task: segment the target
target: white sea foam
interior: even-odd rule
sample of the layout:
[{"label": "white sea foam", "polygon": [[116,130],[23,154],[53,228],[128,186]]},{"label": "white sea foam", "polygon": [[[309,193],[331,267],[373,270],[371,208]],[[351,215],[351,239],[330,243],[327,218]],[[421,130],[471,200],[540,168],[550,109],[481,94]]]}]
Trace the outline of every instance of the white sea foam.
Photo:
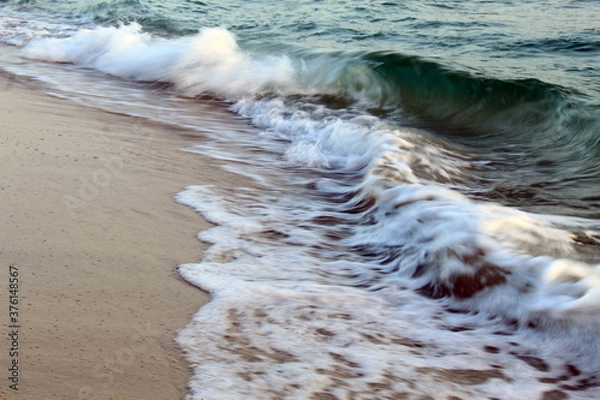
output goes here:
[{"label": "white sea foam", "polygon": [[[475,202],[435,182],[461,181],[468,176],[469,164],[447,150],[419,141],[419,132],[391,129],[382,121],[317,108],[306,114],[304,104],[272,100],[243,99],[231,108],[264,131],[258,139],[268,149],[267,139],[284,139],[283,145],[270,149],[281,157],[268,164],[257,161],[255,174],[267,177],[268,196],[245,191],[225,198],[206,187],[190,187],[177,198],[220,226],[201,233],[199,238],[212,245],[202,263],[180,266],[182,276],[215,296],[209,308],[200,310],[178,339],[197,373],[191,383],[194,398],[306,398],[330,395],[339,398],[394,398],[403,392],[409,398],[535,398],[562,392],[581,399],[600,395],[594,375],[600,367],[598,360],[598,267],[575,261],[580,256],[571,231],[581,227],[584,221],[562,217],[537,216],[498,205]],[[294,175],[277,180],[277,170],[292,166],[322,171],[324,177],[310,178]],[[329,170],[350,174],[351,180],[327,178]],[[244,170],[249,174],[249,158],[244,158]]]},{"label": "white sea foam", "polygon": [[[272,100],[241,99],[231,108],[263,130],[260,139],[283,139],[285,144],[273,149],[281,155],[269,166],[311,168],[324,174],[323,178],[287,177],[292,181],[270,180],[268,196],[247,194],[224,198],[205,187],[191,187],[177,197],[220,226],[200,234],[200,239],[212,244],[203,263],[180,266],[182,277],[212,293],[215,299],[208,310],[201,309],[178,339],[197,372],[191,384],[194,398],[309,398],[320,395],[341,398],[394,398],[403,392],[407,398],[536,398],[561,392],[582,399],[600,395],[597,379],[599,345],[598,267],[575,261],[581,257],[572,232],[581,228],[582,220],[534,215],[494,204],[474,202],[440,184],[468,179],[469,163],[446,149],[419,140],[419,132],[391,128],[383,121],[316,108],[306,113],[306,104]],[[327,178],[329,170],[352,175],[350,180]],[[259,163],[256,175],[276,177],[266,165]],[[309,181],[313,190],[303,190]]]},{"label": "white sea foam", "polygon": [[369,106],[373,99],[383,99],[387,90],[370,69],[372,65],[358,55],[347,54],[343,63],[327,54],[312,55],[308,58],[299,53],[290,58],[284,51],[280,54],[270,54],[257,49],[254,53],[241,49],[234,35],[225,28],[203,28],[194,36],[167,39],[146,34],[138,23],[115,27],[96,27],[92,29],[83,29],[65,38],[63,34],[52,37],[21,34],[19,40],[25,45],[21,55],[30,59],[74,64],[92,68],[122,78],[140,81],[156,81],[174,84],[183,96],[197,96],[207,94],[231,101],[241,100],[244,96],[301,94],[305,95],[326,94],[351,98],[359,104],[364,103]]},{"label": "white sea foam", "polygon": [[[203,263],[180,266],[182,277],[213,294],[213,302],[198,312],[189,326],[177,337],[196,373],[191,383],[193,398],[309,398],[320,395],[341,398],[394,398],[403,392],[409,399],[427,395],[433,398],[540,398],[543,393],[561,390],[576,398],[592,398],[600,394],[596,387],[581,391],[569,391],[598,370],[597,309],[589,314],[586,306],[573,313],[563,308],[582,300],[589,306],[586,296],[595,297],[597,288],[590,266],[581,264],[574,272],[570,261],[514,255],[491,241],[484,244],[486,232],[472,213],[462,214],[469,202],[452,194],[418,210],[425,188],[413,187],[415,209],[390,220],[357,230],[348,242],[353,245],[363,241],[388,248],[413,246],[414,254],[403,254],[401,265],[435,260],[435,272],[415,280],[406,272],[339,250],[345,247],[308,225],[310,207],[283,197],[267,204],[261,196],[224,199],[206,187],[190,187],[178,196],[179,201],[192,206],[219,226],[201,233],[200,239],[212,244]],[[486,289],[472,299],[433,301],[413,291],[428,281],[463,273],[472,267],[459,258],[478,251],[491,251],[485,258],[513,272],[507,283]],[[429,215],[430,224],[419,228],[416,214]],[[413,233],[413,241],[396,231],[391,227]],[[460,313],[446,311],[449,307],[464,310]],[[526,292],[522,290],[528,282],[532,285]],[[565,272],[572,276],[566,283]]]},{"label": "white sea foam", "polygon": [[184,95],[195,96],[205,94],[210,94],[234,100],[244,95],[255,95],[274,88],[284,88],[293,81],[294,72],[289,60],[284,56],[278,57],[268,56],[260,58],[253,58],[239,48],[233,35],[224,28],[204,28],[195,36],[183,38],[169,39],[155,37],[143,32],[139,24],[133,23],[119,27],[99,27],[92,30],[83,30],[68,38],[47,38],[31,41],[23,50],[22,55],[27,58],[54,62],[71,63],[88,67],[122,78],[143,81],[173,83]]}]

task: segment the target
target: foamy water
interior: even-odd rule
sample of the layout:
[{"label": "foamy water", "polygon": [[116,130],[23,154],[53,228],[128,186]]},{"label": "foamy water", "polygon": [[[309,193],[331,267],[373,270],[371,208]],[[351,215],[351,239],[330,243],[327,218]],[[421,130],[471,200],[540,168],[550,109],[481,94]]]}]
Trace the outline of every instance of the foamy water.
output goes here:
[{"label": "foamy water", "polygon": [[[352,227],[369,218],[369,211],[350,215],[329,211],[326,216],[306,204],[302,196],[286,195],[265,197],[244,191],[229,201],[205,187],[191,187],[178,196],[179,201],[192,205],[218,227],[200,233],[200,240],[213,244],[202,263],[180,266],[182,277],[210,292],[214,300],[196,314],[192,323],[177,337],[197,373],[192,382],[195,398],[306,398],[327,394],[342,398],[395,398],[401,392],[411,399],[425,395],[434,398],[537,398],[541,393],[557,391],[570,392],[571,398],[594,398],[597,362],[597,268],[545,257],[520,256],[485,244],[485,235],[468,214],[457,213],[462,199],[438,199],[447,203],[431,205],[430,225],[419,227],[413,212],[402,213],[415,241],[406,241],[401,228],[392,235],[388,234],[403,223],[385,226],[371,221],[344,240],[337,237],[348,235],[343,222]],[[545,228],[528,226],[530,230],[540,233]],[[323,224],[326,220],[337,221],[339,225]],[[414,194],[427,189],[415,187]]]}]

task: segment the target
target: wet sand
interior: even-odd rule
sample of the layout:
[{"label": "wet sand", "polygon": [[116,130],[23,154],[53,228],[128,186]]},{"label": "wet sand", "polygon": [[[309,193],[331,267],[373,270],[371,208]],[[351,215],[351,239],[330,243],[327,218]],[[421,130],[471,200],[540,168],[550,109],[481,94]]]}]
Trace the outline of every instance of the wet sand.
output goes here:
[{"label": "wet sand", "polygon": [[[191,373],[174,341],[177,330],[183,328],[202,304],[210,300],[207,295],[183,281],[175,271],[178,264],[199,261],[204,247],[196,238],[198,230],[209,226],[197,213],[173,201],[173,196],[187,185],[207,183],[235,186],[239,177],[219,170],[216,161],[179,151],[193,140],[184,132],[138,119],[92,109],[50,96],[37,83],[12,81],[0,94],[0,223],[2,227],[0,242],[2,321],[2,331],[11,333],[8,311],[10,267],[18,273],[18,357],[8,356],[12,341],[5,332],[0,359],[2,374],[1,399],[183,399]],[[14,358],[19,362],[18,391],[10,389],[9,370]]]}]

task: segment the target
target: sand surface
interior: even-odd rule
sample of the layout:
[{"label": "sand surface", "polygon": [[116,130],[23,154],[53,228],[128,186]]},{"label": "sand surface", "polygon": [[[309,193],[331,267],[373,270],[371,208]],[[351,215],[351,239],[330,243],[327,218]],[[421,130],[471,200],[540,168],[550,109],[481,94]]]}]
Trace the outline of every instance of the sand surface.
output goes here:
[{"label": "sand surface", "polygon": [[[193,140],[183,132],[141,120],[88,108],[50,96],[38,84],[12,80],[0,94],[0,290],[3,345],[0,351],[0,399],[180,399],[186,396],[186,386],[191,374],[174,340],[177,330],[183,328],[202,304],[210,300],[207,295],[181,280],[176,271],[177,264],[199,261],[204,247],[196,238],[197,231],[209,225],[193,210],[174,202],[173,195],[189,184],[214,183],[234,186],[239,177],[220,171],[214,161],[179,151]],[[9,389],[9,370],[13,357],[8,357],[11,345],[8,310],[10,265],[18,272],[18,334],[19,391]]]}]

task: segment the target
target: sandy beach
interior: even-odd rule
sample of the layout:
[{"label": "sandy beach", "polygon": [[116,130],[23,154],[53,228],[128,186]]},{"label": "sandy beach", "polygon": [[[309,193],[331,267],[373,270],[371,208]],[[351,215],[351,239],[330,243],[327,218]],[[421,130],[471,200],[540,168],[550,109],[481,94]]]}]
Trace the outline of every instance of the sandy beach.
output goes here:
[{"label": "sandy beach", "polygon": [[[185,326],[200,306],[210,300],[207,295],[183,281],[176,272],[177,264],[199,261],[204,247],[196,238],[197,231],[208,224],[192,210],[174,202],[173,196],[191,182],[235,185],[238,177],[219,171],[214,161],[180,151],[193,139],[171,128],[82,106],[50,96],[36,83],[11,80],[0,94],[0,143],[1,177],[0,216],[2,227],[0,246],[3,332],[11,332],[8,310],[10,270],[18,275],[18,356],[9,358],[8,351],[14,340],[5,334],[0,357],[3,373],[0,395],[1,399],[180,399],[186,396],[186,384],[192,374],[173,340],[177,331]],[[18,359],[18,391],[9,388],[10,367],[13,358]]]}]

